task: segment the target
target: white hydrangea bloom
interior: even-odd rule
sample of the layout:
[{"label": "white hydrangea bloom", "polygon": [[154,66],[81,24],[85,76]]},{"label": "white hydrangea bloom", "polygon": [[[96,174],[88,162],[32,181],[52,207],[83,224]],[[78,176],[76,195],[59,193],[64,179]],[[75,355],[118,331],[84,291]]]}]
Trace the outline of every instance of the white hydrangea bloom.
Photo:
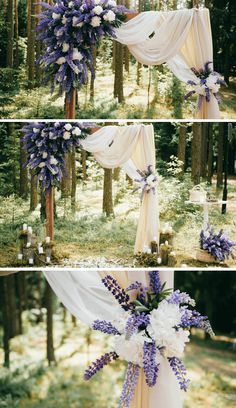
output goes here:
[{"label": "white hydrangea bloom", "polygon": [[67,19],[65,15],[64,15],[63,14],[62,23],[65,25],[67,21]]},{"label": "white hydrangea bloom", "polygon": [[109,22],[113,22],[116,18],[116,17],[115,13],[111,10],[109,10],[103,17],[104,20]]},{"label": "white hydrangea bloom", "polygon": [[83,58],[83,54],[82,56],[81,52],[79,52],[77,48],[74,48],[73,51],[72,58],[73,60],[77,60],[81,61]]},{"label": "white hydrangea bloom", "polygon": [[41,130],[37,128],[33,128],[33,133],[39,133],[40,131]]},{"label": "white hydrangea bloom", "polygon": [[121,336],[115,336],[114,347],[115,352],[119,355],[119,357],[129,362],[131,362],[140,366],[141,367],[143,367],[143,346],[145,339],[141,332],[137,334],[133,335],[128,341],[123,333]]},{"label": "white hydrangea bloom", "polygon": [[54,165],[58,164],[58,160],[52,155],[50,158],[50,164]]},{"label": "white hydrangea bloom", "polygon": [[46,165],[45,162],[41,162],[39,165],[40,168],[46,167],[44,166]]},{"label": "white hydrangea bloom", "polygon": [[101,18],[97,16],[93,16],[90,23],[94,28],[100,26],[101,24]]},{"label": "white hydrangea bloom", "polygon": [[74,2],[72,1],[71,0],[68,4],[69,9],[70,8],[73,8],[74,6]]},{"label": "white hydrangea bloom", "polygon": [[200,85],[196,85],[195,88],[196,93],[200,95],[205,96],[206,92],[205,94],[205,88],[204,84],[203,86],[199,84]]},{"label": "white hydrangea bloom", "polygon": [[116,5],[116,1],[112,0],[109,0],[108,3],[109,6],[116,7],[117,3]]},{"label": "white hydrangea bloom", "polygon": [[42,153],[44,154],[42,156],[44,159],[47,158],[48,154],[46,151]]},{"label": "white hydrangea bloom", "polygon": [[100,15],[103,11],[103,9],[100,5],[98,5],[96,6],[91,10],[97,15]]},{"label": "white hydrangea bloom", "polygon": [[66,140],[70,139],[71,135],[70,132],[66,131],[63,133],[63,138]]}]

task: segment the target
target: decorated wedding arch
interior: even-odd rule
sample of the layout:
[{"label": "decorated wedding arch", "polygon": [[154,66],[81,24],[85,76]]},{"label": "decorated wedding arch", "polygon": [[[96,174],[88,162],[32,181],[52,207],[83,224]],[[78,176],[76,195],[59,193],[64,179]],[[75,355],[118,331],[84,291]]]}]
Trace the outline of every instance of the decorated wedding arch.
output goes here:
[{"label": "decorated wedding arch", "polygon": [[22,128],[25,134],[23,141],[28,157],[27,166],[37,174],[38,180],[46,194],[46,234],[50,239],[54,239],[54,188],[60,186],[63,171],[65,164],[65,154],[74,147],[78,147],[92,153],[100,165],[105,168],[112,169],[120,167],[137,183],[137,189],[141,191],[140,213],[138,223],[135,246],[135,253],[143,250],[154,238],[158,241],[159,233],[159,219],[157,195],[157,177],[155,173],[155,154],[154,131],[152,125],[137,124],[126,126],[105,126],[97,129],[94,124],[74,122],[67,123],[63,122],[32,122]]},{"label": "decorated wedding arch", "polygon": [[212,37],[209,10],[205,8],[184,9],[173,11],[153,11],[138,13],[127,10],[122,6],[118,6],[114,0],[57,0],[53,5],[42,3],[44,10],[39,16],[38,37],[42,40],[45,47],[40,62],[46,74],[45,80],[52,82],[52,92],[57,85],[61,94],[65,93],[66,118],[75,118],[76,93],[87,80],[89,70],[94,77],[93,56],[93,47],[99,44],[103,36],[110,36],[122,44],[127,45],[132,55],[141,63],[149,66],[166,63],[176,77],[190,86],[186,99],[196,92],[198,99],[196,113],[196,118],[203,119],[220,119],[219,104],[220,100],[218,90],[224,82],[213,68],[213,54]]}]

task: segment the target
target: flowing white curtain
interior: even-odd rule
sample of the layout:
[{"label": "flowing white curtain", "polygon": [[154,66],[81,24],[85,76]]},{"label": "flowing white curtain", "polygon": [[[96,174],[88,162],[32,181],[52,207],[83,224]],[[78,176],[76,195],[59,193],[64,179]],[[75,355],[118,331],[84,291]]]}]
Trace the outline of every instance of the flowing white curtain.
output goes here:
[{"label": "flowing white curtain", "polygon": [[[203,68],[205,63],[209,61],[213,61],[213,56],[212,37],[209,10],[205,8],[203,9],[186,9],[166,12],[156,11],[143,12],[129,21],[121,25],[116,31],[116,40],[123,44],[127,45],[130,51],[139,62],[146,65],[158,65],[166,62],[169,67],[176,76],[182,81],[187,83],[188,79],[194,81],[197,79],[195,75],[191,70],[192,66],[197,69]],[[213,94],[210,102],[204,101],[200,109],[196,113],[196,117],[200,119],[216,119],[220,118],[220,114],[218,104]]]},{"label": "flowing white curtain", "polygon": [[[155,172],[155,150],[153,126],[149,125],[137,124],[139,125],[121,126],[105,126],[83,140],[81,142],[83,149],[93,153],[97,161],[105,168],[115,168],[121,166],[132,179],[140,180],[141,177],[137,170],[146,170],[150,164]],[[144,194],[140,207],[140,213],[138,223],[135,246],[135,253],[143,250],[144,245],[149,245],[151,241],[155,237],[159,238],[159,219],[157,193],[150,192]]]},{"label": "flowing white curtain", "polygon": [[[88,270],[84,271],[75,271],[77,270],[65,271],[52,270],[43,272],[46,278],[59,299],[70,312],[79,319],[90,326],[95,319],[100,319],[113,320],[122,310],[113,297],[102,284],[101,278],[107,274],[106,272],[92,271]],[[131,408],[182,408],[181,394],[175,377],[167,362],[164,358],[162,361],[156,386],[150,389],[146,384],[143,371],[141,373],[132,403]],[[122,287],[126,287],[132,282],[138,280],[147,286],[148,282],[148,272],[140,271],[133,271],[125,272],[117,271],[111,273],[118,281]],[[162,282],[167,282],[167,288],[173,288],[173,271],[161,271],[160,275]]]}]

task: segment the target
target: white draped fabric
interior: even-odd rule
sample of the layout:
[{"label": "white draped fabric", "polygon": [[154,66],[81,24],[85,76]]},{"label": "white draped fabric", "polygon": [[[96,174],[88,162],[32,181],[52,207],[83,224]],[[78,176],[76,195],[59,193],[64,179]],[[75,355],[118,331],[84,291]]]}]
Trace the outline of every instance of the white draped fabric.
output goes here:
[{"label": "white draped fabric", "polygon": [[[153,171],[155,171],[155,150],[153,125],[136,124],[128,126],[106,126],[98,130],[81,142],[83,149],[93,153],[97,161],[105,168],[115,168],[121,166],[124,170],[132,179],[140,180],[141,177],[137,170],[147,170],[148,165],[152,165]],[[159,220],[157,195],[152,192],[145,193],[140,206],[140,213],[136,237],[135,248],[135,252],[143,251],[144,245],[149,245],[152,239],[159,236]]]},{"label": "white draped fabric", "polygon": [[[187,83],[188,80],[196,81],[196,76],[191,70],[192,66],[197,69],[203,68],[205,63],[209,61],[213,61],[213,56],[212,37],[209,10],[205,8],[203,9],[186,9],[166,12],[156,11],[143,12],[129,21],[121,25],[116,31],[116,40],[123,44],[127,45],[130,51],[139,62],[146,65],[157,65],[166,63],[175,75],[182,81]],[[196,112],[196,117],[200,119],[216,119],[220,118],[220,114],[218,104],[213,94],[210,102],[204,101],[200,110]]]},{"label": "white draped fabric", "polygon": [[[72,314],[82,321],[91,326],[92,322],[96,319],[114,320],[122,310],[113,297],[102,284],[101,277],[108,273],[95,271],[76,271],[52,270],[43,272],[46,278],[59,299]],[[156,386],[150,389],[146,385],[143,371],[141,373],[131,408],[182,408],[181,394],[175,377],[167,361],[163,359],[160,369],[159,375]],[[138,271],[123,272],[119,271],[111,273],[124,288],[132,282],[138,280],[142,282],[146,285],[148,284],[148,272]],[[167,288],[173,288],[173,272],[169,271],[161,271],[160,274],[162,282],[167,282]]]}]

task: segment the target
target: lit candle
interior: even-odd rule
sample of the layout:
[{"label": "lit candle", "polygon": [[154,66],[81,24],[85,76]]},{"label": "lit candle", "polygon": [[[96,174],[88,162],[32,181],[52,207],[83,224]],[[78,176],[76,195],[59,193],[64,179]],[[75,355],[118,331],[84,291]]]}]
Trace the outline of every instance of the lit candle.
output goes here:
[{"label": "lit candle", "polygon": [[166,247],[167,246],[169,245],[169,244],[167,240],[165,242]]},{"label": "lit candle", "polygon": [[157,259],[157,263],[160,265],[162,261],[161,257],[158,257]]},{"label": "lit candle", "polygon": [[23,230],[27,230],[27,224],[24,223],[23,226]]},{"label": "lit candle", "polygon": [[50,263],[51,261],[51,259],[48,255],[46,258],[46,263]]},{"label": "lit candle", "polygon": [[170,254],[172,256],[176,256],[176,253],[173,251],[171,251]]},{"label": "lit candle", "polygon": [[148,247],[146,253],[149,254],[151,254],[151,249],[149,248]]},{"label": "lit candle", "polygon": [[47,242],[45,243],[50,243],[50,237],[48,235],[45,240]]},{"label": "lit candle", "polygon": [[26,245],[27,249],[28,248],[31,246],[31,242],[27,242]]},{"label": "lit candle", "polygon": [[23,258],[23,254],[21,253],[19,253],[17,257],[19,259],[17,260],[22,260]]},{"label": "lit candle", "polygon": [[38,246],[38,252],[39,254],[43,254],[43,247],[42,246]]},{"label": "lit candle", "polygon": [[28,226],[28,233],[31,234],[32,234],[33,230],[32,232],[32,227],[30,226]]},{"label": "lit candle", "polygon": [[29,264],[32,265],[34,264],[34,262],[33,258],[29,258]]},{"label": "lit candle", "polygon": [[146,253],[147,253],[147,252],[149,248],[147,245],[144,245],[143,252]]}]

